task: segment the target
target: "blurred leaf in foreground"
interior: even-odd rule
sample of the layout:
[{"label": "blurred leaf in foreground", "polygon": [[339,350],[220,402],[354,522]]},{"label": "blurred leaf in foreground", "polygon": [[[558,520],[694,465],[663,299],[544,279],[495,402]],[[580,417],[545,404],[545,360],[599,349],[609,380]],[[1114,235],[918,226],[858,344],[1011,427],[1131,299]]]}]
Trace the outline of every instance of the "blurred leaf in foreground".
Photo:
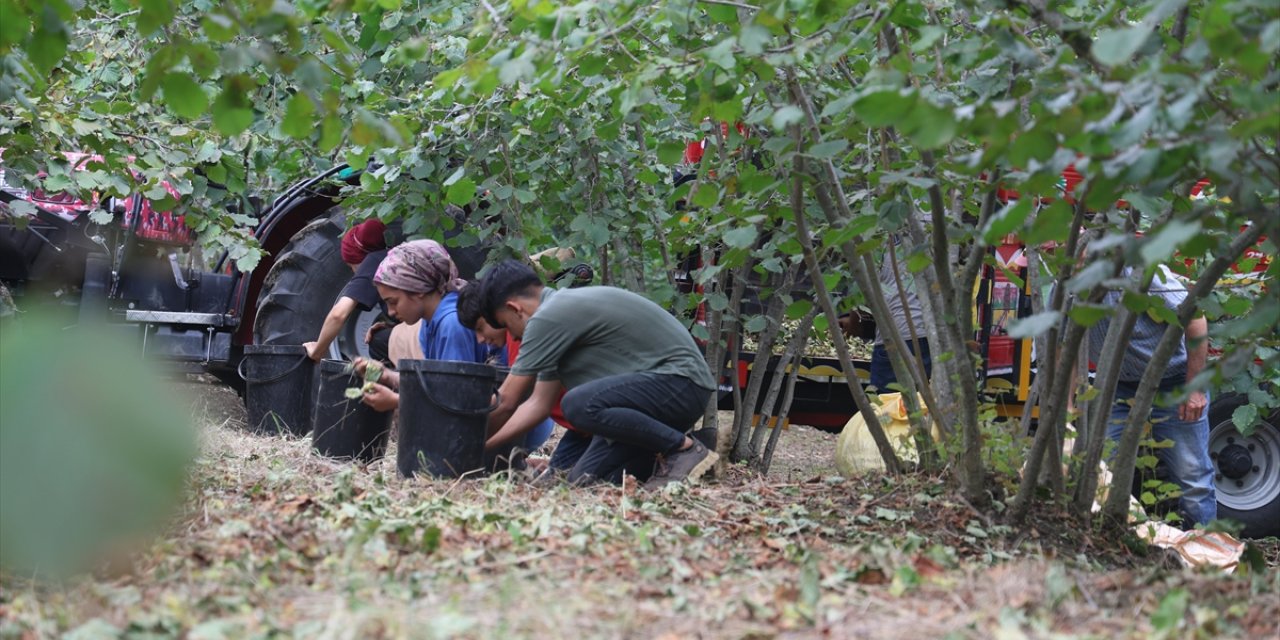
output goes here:
[{"label": "blurred leaf in foreground", "polygon": [[186,474],[196,449],[191,423],[169,385],[141,362],[130,342],[103,332],[65,329],[34,312],[24,315],[20,324],[7,323],[0,333],[0,569],[52,578],[84,570],[160,528],[181,498]]}]

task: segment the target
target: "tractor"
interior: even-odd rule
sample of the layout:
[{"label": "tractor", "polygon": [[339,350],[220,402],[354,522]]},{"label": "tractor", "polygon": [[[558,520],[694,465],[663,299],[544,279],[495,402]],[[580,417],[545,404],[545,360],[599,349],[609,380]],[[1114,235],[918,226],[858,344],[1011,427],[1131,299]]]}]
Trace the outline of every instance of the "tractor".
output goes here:
[{"label": "tractor", "polygon": [[[11,168],[0,165],[0,279],[22,309],[24,301],[56,301],[54,307],[66,312],[54,316],[69,324],[97,322],[122,339],[134,341],[145,356],[166,361],[185,373],[209,373],[241,392],[245,387],[236,370],[247,344],[299,344],[315,338],[327,313],[352,273],[340,258],[339,244],[348,222],[338,197],[343,183],[354,184],[360,173],[342,165],[291,186],[267,205],[246,213],[256,218],[253,235],[266,255],[251,272],[239,272],[225,251],[207,270],[186,265],[184,257],[198,240],[181,215],[153,209],[150,200],[139,196],[82,199],[70,194],[23,188]],[[376,311],[353,315],[331,348],[333,358],[367,355],[363,332],[375,319]],[[483,248],[451,249],[463,277],[471,277],[484,264]],[[94,156],[66,154],[68,172],[95,170],[98,161]]]}]

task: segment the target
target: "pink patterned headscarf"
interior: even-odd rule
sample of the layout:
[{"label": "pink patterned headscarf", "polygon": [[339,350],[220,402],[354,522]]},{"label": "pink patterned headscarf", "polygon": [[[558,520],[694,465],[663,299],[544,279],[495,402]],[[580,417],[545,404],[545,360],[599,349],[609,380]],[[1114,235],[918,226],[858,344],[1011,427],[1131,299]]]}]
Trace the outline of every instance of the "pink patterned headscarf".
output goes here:
[{"label": "pink patterned headscarf", "polygon": [[390,250],[377,269],[374,278],[375,283],[409,292],[420,293],[448,293],[456,291],[467,283],[459,277],[457,268],[444,247],[434,240],[418,240],[399,245]]}]

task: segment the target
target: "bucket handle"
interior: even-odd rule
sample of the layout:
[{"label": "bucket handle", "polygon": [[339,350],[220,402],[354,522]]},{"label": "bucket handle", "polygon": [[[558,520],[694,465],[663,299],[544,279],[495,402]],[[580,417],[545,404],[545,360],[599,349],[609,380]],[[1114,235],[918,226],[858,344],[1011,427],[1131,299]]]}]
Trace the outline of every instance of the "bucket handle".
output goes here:
[{"label": "bucket handle", "polygon": [[269,378],[259,380],[257,379],[249,379],[244,371],[244,367],[247,361],[248,357],[243,357],[237,367],[237,372],[240,378],[250,384],[268,384],[282,379],[297,370],[309,357],[304,353],[297,362],[283,372]]},{"label": "bucket handle", "polygon": [[475,416],[486,415],[496,410],[499,406],[501,402],[501,397],[495,387],[494,394],[494,401],[492,405],[476,409],[459,409],[445,405],[435,399],[426,384],[425,375],[417,375],[418,383],[428,401],[436,407],[454,415],[465,416]]}]

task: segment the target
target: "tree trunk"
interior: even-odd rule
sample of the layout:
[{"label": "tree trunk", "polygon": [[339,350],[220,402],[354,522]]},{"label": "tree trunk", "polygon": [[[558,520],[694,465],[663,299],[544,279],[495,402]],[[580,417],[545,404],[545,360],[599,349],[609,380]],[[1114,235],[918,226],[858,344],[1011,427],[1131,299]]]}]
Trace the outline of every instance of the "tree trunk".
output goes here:
[{"label": "tree trunk", "polygon": [[[807,343],[809,329],[818,312],[819,308],[815,305],[801,321],[799,330],[789,339],[779,360],[764,401],[760,421],[755,427],[751,435],[750,446],[751,456],[759,461],[764,437],[769,431],[768,424],[771,417],[783,413],[786,408],[779,408],[779,394],[785,380],[794,378],[799,372],[801,356]],[[795,372],[788,371],[788,366],[795,366]],[[777,423],[781,427],[781,418]]]},{"label": "tree trunk", "polygon": [[[804,216],[803,184],[804,168],[804,157],[796,154],[792,190],[792,206],[797,228],[797,235],[803,249],[805,262],[815,287],[815,295],[827,319],[829,334],[835,346],[848,387],[856,405],[866,421],[869,432],[885,464],[886,471],[891,474],[901,473],[902,466],[879,422],[875,409],[858,381],[847,345],[838,323],[838,316],[824,282]],[[799,132],[796,128],[795,135],[799,143]]]},{"label": "tree trunk", "polygon": [[777,288],[773,290],[765,309],[766,328],[760,337],[754,362],[749,376],[743,403],[745,410],[735,416],[734,433],[734,444],[731,460],[737,462],[753,459],[758,453],[751,444],[751,424],[763,385],[764,379],[768,374],[774,345],[781,328],[781,320],[785,310],[784,298],[789,295],[794,285],[795,277],[800,265],[796,264],[788,269],[782,276],[773,278],[779,280]]},{"label": "tree trunk", "polygon": [[[793,402],[795,385],[799,374],[798,365],[786,378],[785,389],[778,414],[777,421],[778,426],[771,431],[761,461],[761,474],[767,476],[770,468],[778,440],[782,431],[782,425],[786,420]],[[808,328],[803,326],[801,330],[807,338],[801,342],[807,342]]]}]

